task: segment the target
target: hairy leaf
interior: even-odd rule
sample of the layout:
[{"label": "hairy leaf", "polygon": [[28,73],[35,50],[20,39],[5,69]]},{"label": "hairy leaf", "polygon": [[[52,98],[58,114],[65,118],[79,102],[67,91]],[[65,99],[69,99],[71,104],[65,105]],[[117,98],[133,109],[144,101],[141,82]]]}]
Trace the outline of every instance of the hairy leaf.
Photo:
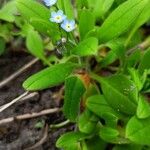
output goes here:
[{"label": "hairy leaf", "polygon": [[78,78],[80,77],[75,76],[71,76],[67,78],[65,82],[65,94],[63,110],[64,113],[67,118],[72,121],[76,121],[77,117],[79,113],[80,105],[81,96],[83,95],[85,91],[85,87],[83,82]]},{"label": "hairy leaf", "polygon": [[102,89],[104,95],[109,105],[113,107],[116,111],[122,112],[130,115],[135,113],[137,103],[138,99],[137,97],[138,95],[138,91],[136,87],[133,82],[126,77],[127,76],[121,75],[114,75],[106,78],[102,78],[96,75],[94,75],[93,78],[94,78],[99,82],[100,82]]},{"label": "hairy leaf", "polygon": [[117,112],[112,109],[108,104],[103,95],[95,95],[93,96],[92,96],[87,99],[87,103],[86,104],[88,109],[94,113],[101,118],[104,119],[107,126],[116,127],[118,119],[123,117]]},{"label": "hairy leaf", "polygon": [[117,37],[123,33],[131,27],[136,20],[137,18],[140,14],[147,3],[148,0],[128,0],[122,4],[116,9],[111,13],[102,25],[98,30],[98,37],[100,41],[101,42],[105,42],[110,40],[116,37]]},{"label": "hairy leaf", "polygon": [[84,56],[95,55],[97,53],[98,45],[98,40],[96,38],[92,37],[90,38],[88,38],[80,42],[79,45],[78,45],[73,49],[72,50],[72,54],[79,55],[80,56]]},{"label": "hairy leaf", "polygon": [[89,134],[93,132],[95,130],[98,120],[99,120],[98,117],[87,109],[80,115],[78,123],[79,129],[81,132]]},{"label": "hairy leaf", "polygon": [[84,139],[85,139],[86,135],[80,132],[69,132],[65,134],[60,137],[57,141],[56,146],[59,148],[66,148],[70,146],[70,145],[77,144]]},{"label": "hairy leaf", "polygon": [[0,20],[2,20],[10,22],[14,22],[15,18],[15,14],[17,13],[16,4],[15,6],[15,1],[13,1],[15,0],[11,1],[4,5],[0,10]]},{"label": "hairy leaf", "polygon": [[145,6],[141,13],[138,17],[135,23],[134,23],[132,31],[130,33],[128,38],[126,42],[126,46],[128,43],[128,41],[129,43],[131,39],[139,27],[143,25],[145,23],[150,19],[150,8],[149,10],[150,6],[150,0],[147,0],[147,3],[145,3]]},{"label": "hairy leaf", "polygon": [[137,117],[141,119],[147,118],[150,117],[150,105],[147,99],[142,96],[140,96],[139,99],[137,110]]},{"label": "hairy leaf", "polygon": [[62,64],[58,64],[51,67],[49,67],[35,74],[30,77],[23,83],[23,87],[27,90],[30,91],[41,90],[49,88],[60,84],[65,81],[65,78],[67,78],[77,66],[76,64],[70,63],[64,63]]},{"label": "hairy leaf", "polygon": [[150,134],[148,134],[150,130],[150,118],[144,119],[136,119],[138,118],[134,116],[134,117],[131,118],[128,123],[126,129],[126,138],[130,139],[133,142],[137,144],[146,145],[150,145]]},{"label": "hairy leaf", "polygon": [[39,34],[37,34],[39,33],[33,30],[30,30],[27,35],[27,37],[26,44],[28,49],[31,53],[32,54],[37,57],[43,60],[44,58],[45,60],[44,51],[44,47],[43,42]]},{"label": "hairy leaf", "polygon": [[93,14],[90,10],[84,9],[80,11],[79,26],[80,35],[81,39],[84,39],[85,35],[94,28],[95,24],[95,19]]}]

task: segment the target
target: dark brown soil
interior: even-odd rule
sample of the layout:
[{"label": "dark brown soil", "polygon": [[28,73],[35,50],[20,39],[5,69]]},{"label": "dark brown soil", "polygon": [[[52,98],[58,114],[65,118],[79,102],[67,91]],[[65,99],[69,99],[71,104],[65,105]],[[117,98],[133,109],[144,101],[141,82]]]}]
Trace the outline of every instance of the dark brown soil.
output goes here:
[{"label": "dark brown soil", "polygon": [[[44,121],[50,125],[51,124],[58,123],[64,120],[64,117],[63,117],[60,112],[59,114],[53,114],[37,118],[22,121],[0,126],[0,150],[22,150],[29,147],[34,145],[37,142],[43,137],[43,132],[44,128],[38,129],[34,126],[40,121]],[[7,109],[1,113],[0,114],[0,119],[2,119],[27,113],[36,112],[38,112],[45,109],[57,107],[60,105],[57,100],[53,98],[53,94],[58,91],[59,91],[59,87],[51,89],[50,89],[39,92],[36,96],[23,102],[18,102]],[[25,92],[26,91],[22,88],[22,84],[25,79],[36,72],[42,69],[43,65],[39,62],[38,62],[19,76],[19,77],[14,80],[1,89],[0,90],[0,106],[9,102],[13,99]],[[28,55],[24,53],[17,53],[15,52],[10,54],[6,56],[0,57],[0,81],[6,78],[10,75],[16,71],[25,64],[29,62],[33,57]],[[47,141],[42,145],[35,149],[37,150],[57,150],[56,146],[55,148],[55,143],[58,137],[68,129],[64,128],[60,128],[62,129],[50,130],[49,131]],[[67,127],[71,129],[73,127]]]}]

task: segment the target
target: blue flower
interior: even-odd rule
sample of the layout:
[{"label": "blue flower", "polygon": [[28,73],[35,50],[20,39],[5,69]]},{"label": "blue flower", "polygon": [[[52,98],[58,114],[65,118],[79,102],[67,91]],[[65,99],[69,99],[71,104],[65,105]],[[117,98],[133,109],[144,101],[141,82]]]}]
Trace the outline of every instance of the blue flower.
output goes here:
[{"label": "blue flower", "polygon": [[53,22],[58,23],[62,23],[66,17],[63,13],[63,11],[61,10],[56,11],[58,12],[53,11],[51,14],[51,16],[50,21]]},{"label": "blue flower", "polygon": [[76,21],[72,20],[65,19],[63,23],[62,22],[61,26],[65,31],[70,32],[74,30],[76,26],[75,23],[75,22]]},{"label": "blue flower", "polygon": [[43,0],[46,6],[54,6],[52,5],[56,4],[57,0]]}]

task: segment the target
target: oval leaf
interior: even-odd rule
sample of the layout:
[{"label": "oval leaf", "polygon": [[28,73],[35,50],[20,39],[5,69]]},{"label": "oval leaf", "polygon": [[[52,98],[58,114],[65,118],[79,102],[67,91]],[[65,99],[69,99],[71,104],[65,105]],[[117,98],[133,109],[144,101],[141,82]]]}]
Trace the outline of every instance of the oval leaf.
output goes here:
[{"label": "oval leaf", "polygon": [[39,3],[35,1],[31,0],[17,0],[17,7],[22,16],[29,20],[32,18],[37,18],[42,19],[49,20],[50,16],[50,12],[48,8],[45,7]]},{"label": "oval leaf", "polygon": [[122,4],[116,9],[108,17],[102,25],[98,30],[98,37],[100,41],[101,42],[105,42],[110,40],[116,37],[117,37],[123,33],[128,29],[130,28],[132,24],[136,21],[137,17],[139,16],[142,11],[144,7],[147,2],[147,0],[128,0]]},{"label": "oval leaf", "polygon": [[31,31],[28,31],[26,42],[27,47],[28,49],[31,53],[32,54],[37,57],[43,60],[45,58],[44,53],[44,47],[43,42],[39,34],[37,34],[39,33],[33,30],[29,30]]},{"label": "oval leaf", "polygon": [[81,132],[86,133],[88,134],[93,133],[94,129],[96,129],[97,122],[99,121],[99,118],[87,109],[80,115],[78,123],[79,129]]},{"label": "oval leaf", "polygon": [[15,1],[12,1],[8,2],[8,3],[4,5],[5,6],[1,8],[0,11],[0,20],[8,21],[9,22],[13,22],[15,19],[15,14],[17,13],[16,4],[15,6]]},{"label": "oval leaf", "polygon": [[58,64],[51,67],[49,67],[37,73],[30,77],[23,83],[23,87],[27,90],[30,91],[41,90],[49,88],[60,84],[63,82],[64,82],[65,78],[68,77],[77,66],[76,64],[69,63],[66,63],[62,64]]},{"label": "oval leaf", "polygon": [[110,77],[104,78],[102,78],[96,75],[92,76],[98,81],[100,82],[102,89],[104,95],[109,105],[113,107],[115,110],[123,113],[128,114],[130,115],[135,113],[136,109],[136,104],[138,100],[137,95],[138,97],[138,91],[136,87],[133,82],[126,77],[127,76],[121,75],[114,75]]},{"label": "oval leaf", "polygon": [[100,129],[100,133],[99,134],[102,139],[106,141],[111,142],[115,141],[119,134],[119,132],[115,129],[107,127],[103,127]]},{"label": "oval leaf", "polygon": [[96,38],[92,37],[87,39],[86,39],[79,43],[79,45],[72,50],[72,54],[78,55],[81,56],[95,55],[97,53],[98,45],[98,40]]},{"label": "oval leaf", "polygon": [[144,119],[137,119],[135,116],[131,118],[128,123],[126,129],[126,138],[130,139],[132,142],[143,145],[150,145],[150,133],[149,135],[150,127],[150,118]]},{"label": "oval leaf", "polygon": [[104,119],[107,126],[116,127],[118,119],[121,118],[125,117],[123,116],[119,113],[113,110],[108,104],[103,95],[95,95],[93,96],[92,96],[87,99],[87,103],[86,104],[88,109],[94,113],[101,118]]},{"label": "oval leaf", "polygon": [[60,137],[57,141],[56,146],[59,148],[67,148],[71,145],[76,144],[83,140],[86,136],[85,134],[78,132],[69,132],[65,134]]},{"label": "oval leaf", "polygon": [[84,9],[80,11],[81,14],[79,20],[79,24],[80,38],[83,39],[87,33],[93,29],[95,25],[95,19],[93,14],[90,10]]},{"label": "oval leaf", "polygon": [[146,118],[150,116],[150,104],[148,103],[148,99],[147,101],[144,97],[140,96],[137,109],[137,117],[141,119],[142,119]]},{"label": "oval leaf", "polygon": [[150,8],[149,10],[150,6],[150,1],[148,0],[147,1],[147,3],[146,3],[144,8],[141,13],[138,17],[136,21],[130,34],[129,35],[128,40],[127,38],[126,45],[128,44],[129,41],[130,43],[131,39],[139,27],[143,25],[145,23],[150,19]]},{"label": "oval leaf", "polygon": [[49,36],[52,36],[54,40],[55,39],[60,39],[60,34],[58,26],[54,25],[56,24],[51,24],[51,22],[41,19],[33,18],[30,20],[31,25],[32,25],[35,29],[41,33],[43,33]]},{"label": "oval leaf", "polygon": [[85,91],[85,87],[83,82],[76,76],[70,76],[72,77],[68,77],[65,82],[65,93],[64,104],[63,108],[64,114],[66,117],[72,121],[76,121],[77,116],[78,116],[80,105],[80,101],[81,97],[84,93]]}]

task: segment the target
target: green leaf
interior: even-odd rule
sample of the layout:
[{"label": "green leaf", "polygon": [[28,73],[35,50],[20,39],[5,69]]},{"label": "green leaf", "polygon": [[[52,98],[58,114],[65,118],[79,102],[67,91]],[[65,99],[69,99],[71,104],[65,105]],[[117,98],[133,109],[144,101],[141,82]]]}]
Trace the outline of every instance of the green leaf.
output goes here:
[{"label": "green leaf", "polygon": [[4,39],[0,37],[0,55],[2,55],[4,53],[5,49],[5,44],[6,44]]},{"label": "green leaf", "polygon": [[88,1],[86,0],[76,0],[75,3],[76,1],[76,5],[78,9],[79,10],[80,10],[85,7],[86,9],[88,6]]},{"label": "green leaf", "polygon": [[110,50],[106,56],[100,63],[101,67],[105,67],[110,64],[114,62],[116,59],[121,59],[119,60],[123,61],[123,58],[125,53],[125,49],[123,43],[124,45],[123,41],[122,41],[118,39],[114,40],[113,40],[105,44],[105,46],[109,48]]},{"label": "green leaf", "polygon": [[44,47],[43,42],[40,36],[37,31],[31,30],[29,30],[27,36],[26,43],[27,47],[31,54],[43,60],[45,60],[44,51]]},{"label": "green leaf", "polygon": [[23,87],[27,90],[30,91],[41,90],[49,88],[60,84],[65,81],[65,77],[66,78],[71,74],[74,69],[78,67],[76,64],[70,63],[64,63],[62,64],[58,64],[51,67],[49,67],[35,74],[30,77],[23,83]]},{"label": "green leaf", "polygon": [[106,142],[99,138],[101,137],[98,136],[96,136],[92,138],[87,140],[86,143],[86,144],[88,148],[88,150],[106,150],[107,144]]},{"label": "green leaf", "polygon": [[76,143],[78,144],[71,144],[73,145],[68,144],[68,147],[65,147],[65,150],[81,150],[81,148],[80,144]]},{"label": "green leaf", "polygon": [[110,40],[121,35],[122,34],[131,27],[131,25],[135,22],[137,18],[140,14],[147,3],[148,0],[128,0],[122,4],[116,9],[111,13],[102,25],[98,30],[98,37],[100,42],[105,42]]},{"label": "green leaf", "polygon": [[139,92],[143,87],[144,83],[143,84],[142,78],[139,73],[138,70],[137,70],[133,68],[130,68],[128,69],[131,76],[131,78],[134,82]]},{"label": "green leaf", "polygon": [[34,31],[33,25],[32,27],[29,23],[24,23],[21,27],[21,31],[19,33],[22,37],[26,37],[27,38],[28,34],[29,36],[30,31]]},{"label": "green leaf", "polygon": [[15,18],[15,14],[17,13],[16,4],[15,6],[15,1],[13,1],[15,0],[11,1],[5,4],[2,8],[1,10],[0,8],[0,20],[2,20],[10,22],[14,22]]},{"label": "green leaf", "polygon": [[42,19],[32,18],[30,21],[31,25],[38,31],[49,36],[52,36],[54,40],[60,39],[60,34],[58,30],[59,30],[57,25],[56,27],[53,23],[52,25],[49,21],[46,21]]},{"label": "green leaf", "polygon": [[[41,32],[48,34],[48,35],[53,37],[55,35],[55,36],[59,33],[58,30],[59,30],[57,24],[55,24],[49,21],[50,15],[50,10],[38,2],[31,0],[17,0],[17,7],[22,16],[30,23],[34,26],[34,28]],[[55,33],[54,32],[55,30]]]},{"label": "green leaf", "polygon": [[99,120],[98,117],[91,112],[87,109],[80,115],[78,123],[78,126],[80,131],[84,133],[90,134],[91,133],[95,130],[98,120]]},{"label": "green leaf", "polygon": [[95,95],[93,96],[92,96],[87,99],[87,103],[86,104],[88,109],[90,110],[98,116],[104,119],[107,125],[107,126],[116,127],[118,119],[121,118],[122,118],[122,116],[111,108],[108,104],[103,95]]},{"label": "green leaf", "polygon": [[63,110],[64,114],[68,119],[72,121],[76,121],[77,117],[79,113],[80,105],[81,96],[83,95],[85,91],[85,87],[83,82],[78,78],[80,77],[75,76],[71,76],[67,78],[65,82],[65,92],[64,103]]},{"label": "green leaf", "polygon": [[147,99],[142,96],[140,96],[137,109],[137,116],[138,118],[143,119],[150,117],[150,105]]},{"label": "green leaf", "polygon": [[90,83],[88,87],[86,88],[86,92],[84,94],[83,100],[85,100],[89,97],[93,95],[99,94],[99,90],[97,86],[97,85]]},{"label": "green leaf", "polygon": [[63,0],[64,5],[64,9],[65,13],[69,19],[74,19],[74,12],[73,11],[74,9],[70,0],[64,0],[66,1]]},{"label": "green leaf", "polygon": [[68,19],[74,19],[74,10],[73,12],[74,9],[70,0],[64,0],[66,1],[62,0],[58,0],[57,4],[59,9],[63,10],[66,15]]},{"label": "green leaf", "polygon": [[79,55],[80,56],[84,56],[95,55],[97,53],[98,47],[98,40],[96,38],[92,37],[90,38],[88,38],[80,42],[78,46],[77,46],[73,49],[72,50],[72,54]]},{"label": "green leaf", "polygon": [[85,39],[84,38],[88,32],[92,30],[93,28],[94,30],[95,23],[95,19],[93,14],[90,10],[84,9],[80,11],[79,26],[80,35],[81,39]]},{"label": "green leaf", "polygon": [[129,144],[130,142],[128,139],[124,138],[124,135],[121,135],[119,131],[118,129],[117,131],[117,129],[105,126],[103,126],[100,130],[99,135],[101,138],[102,139],[107,142],[111,143],[120,144]]},{"label": "green leaf", "polygon": [[138,69],[141,75],[142,73],[143,75],[144,70],[149,69],[150,67],[149,59],[150,57],[150,48],[148,48],[144,54],[139,65]]},{"label": "green leaf", "polygon": [[149,10],[150,6],[150,1],[148,0],[147,1],[147,3],[146,3],[144,8],[141,13],[138,17],[135,23],[134,24],[133,28],[129,35],[128,40],[127,38],[126,45],[127,45],[137,30],[137,29],[145,23],[150,19],[150,8]]},{"label": "green leaf", "polygon": [[45,122],[44,120],[41,120],[37,122],[34,126],[36,129],[40,129],[44,128]]},{"label": "green leaf", "polygon": [[136,87],[132,81],[130,80],[125,76],[120,74],[121,75],[115,75],[105,78],[100,77],[96,75],[93,75],[91,76],[99,82],[100,82],[102,89],[104,95],[108,103],[111,107],[115,109],[115,111],[121,112],[126,114],[131,115],[135,113],[137,103],[138,99],[138,91]]},{"label": "green leaf", "polygon": [[133,142],[137,144],[146,145],[150,145],[150,133],[149,135],[150,127],[150,118],[144,119],[139,119],[134,116],[134,117],[131,118],[128,123],[126,129],[126,138],[130,139]]},{"label": "green leaf", "polygon": [[128,68],[129,67],[134,67],[138,64],[136,63],[139,63],[139,59],[140,60],[142,55],[141,54],[141,50],[139,50],[137,49],[136,51],[131,54],[131,55],[126,58],[126,62],[125,62]]},{"label": "green leaf", "polygon": [[28,20],[30,20],[32,18],[36,18],[40,19],[49,20],[50,16],[50,12],[49,9],[37,2],[32,0],[17,0],[17,7],[22,16],[24,17]]},{"label": "green leaf", "polygon": [[129,144],[131,145],[117,145],[112,149],[115,150],[143,150],[142,147],[143,146],[137,145],[132,144],[134,145]]},{"label": "green leaf", "polygon": [[80,132],[69,132],[65,134],[60,137],[57,141],[56,146],[59,148],[66,148],[70,146],[70,145],[77,144],[81,141],[85,139],[86,137],[86,135]]},{"label": "green leaf", "polygon": [[[104,16],[108,11],[111,7],[114,2],[114,0],[97,0],[94,6],[96,6],[94,8],[94,12],[93,12],[95,15],[97,19],[98,19]],[[93,2],[92,0],[90,1]]]},{"label": "green leaf", "polygon": [[105,141],[110,142],[112,142],[116,140],[119,134],[119,132],[115,129],[107,127],[103,127],[100,129],[100,133],[99,134],[101,138]]}]

